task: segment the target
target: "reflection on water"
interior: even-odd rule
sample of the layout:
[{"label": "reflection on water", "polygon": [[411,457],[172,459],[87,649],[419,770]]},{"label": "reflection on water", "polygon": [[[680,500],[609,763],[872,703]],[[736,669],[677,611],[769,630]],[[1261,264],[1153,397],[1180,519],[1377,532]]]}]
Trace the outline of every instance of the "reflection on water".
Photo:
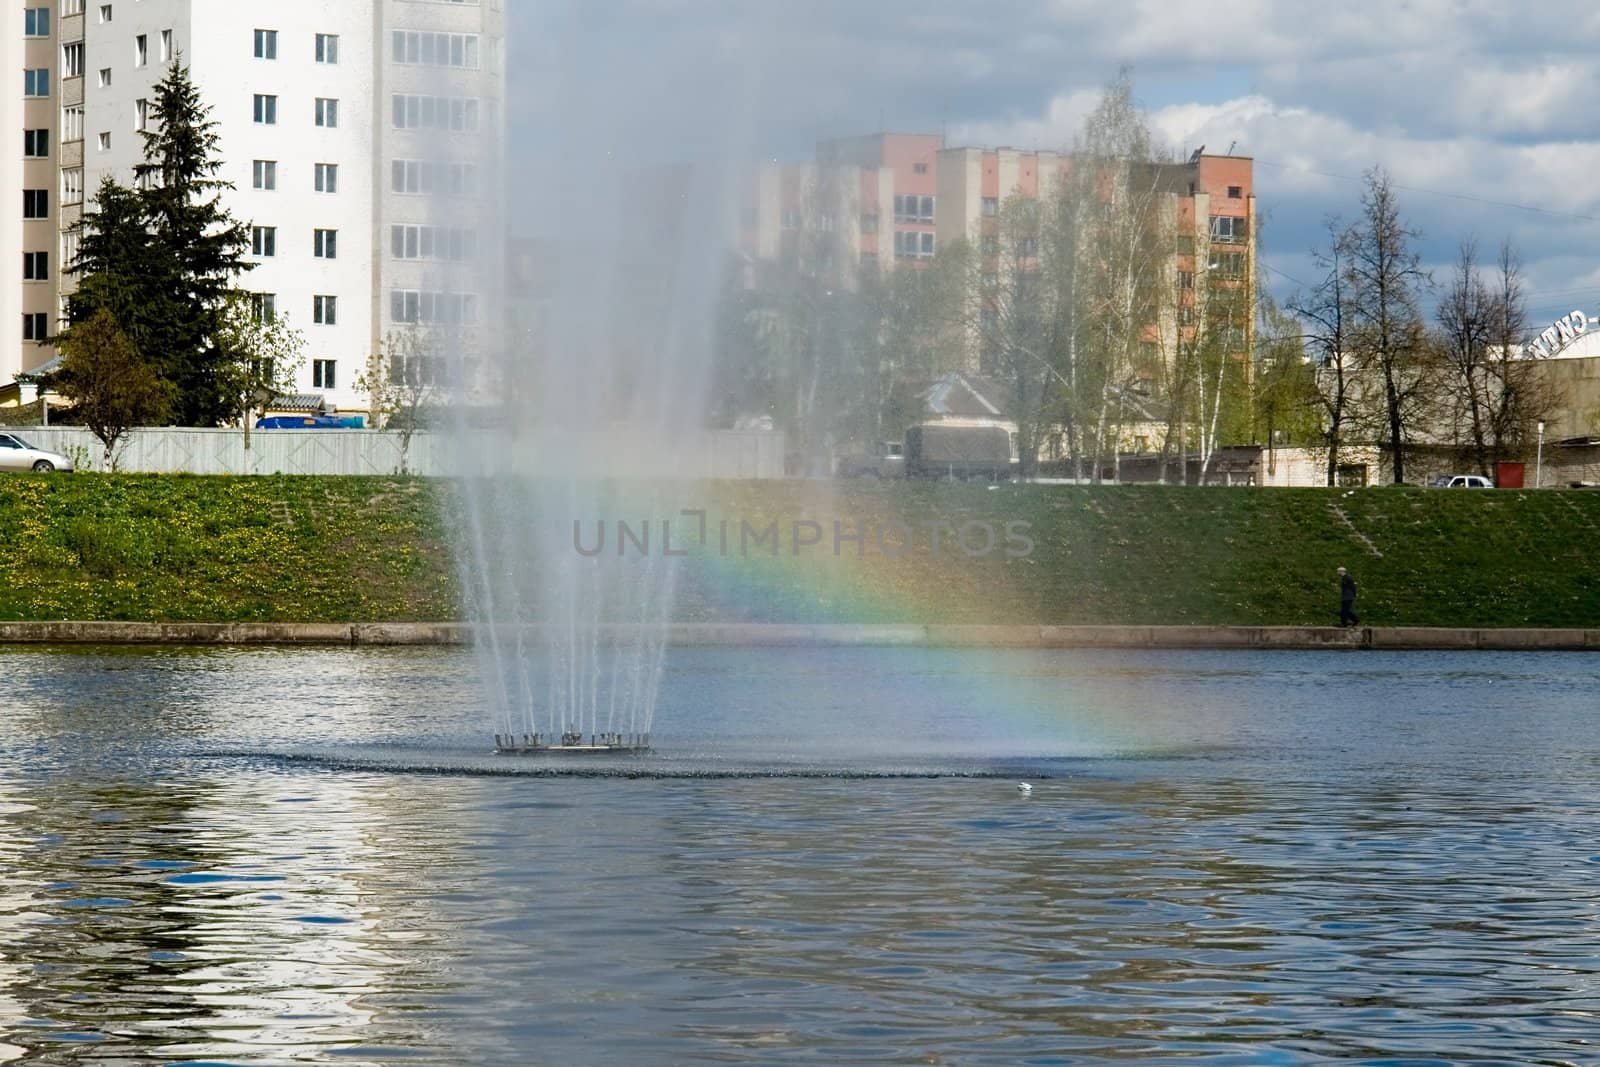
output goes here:
[{"label": "reflection on water", "polygon": [[[1000,779],[547,779],[341,772],[270,758],[210,754],[355,745],[378,767],[395,746],[460,752],[478,744],[465,656],[434,652],[0,653],[9,692],[0,752],[0,1058],[37,1063],[894,1063],[999,1064],[1183,1058],[1216,1063],[1289,1063],[1321,1057],[1591,1063],[1600,1022],[1600,859],[1592,665],[1582,656],[1173,655],[1149,656],[703,650],[676,658],[662,701],[662,745],[714,759],[718,736],[755,762],[763,729],[781,740],[777,767],[846,733],[874,752],[898,740],[918,762],[940,761],[957,738],[1045,770],[1030,798]],[[1085,744],[1117,758],[1073,756]]]}]

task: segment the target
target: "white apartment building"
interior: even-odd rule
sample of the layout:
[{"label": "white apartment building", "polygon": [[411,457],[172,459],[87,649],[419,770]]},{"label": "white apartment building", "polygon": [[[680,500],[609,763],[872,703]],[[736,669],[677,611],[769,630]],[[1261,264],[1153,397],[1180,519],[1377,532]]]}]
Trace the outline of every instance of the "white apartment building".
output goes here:
[{"label": "white apartment building", "polygon": [[[38,189],[47,193],[46,219],[25,218],[4,230],[5,253],[28,267],[28,277],[0,295],[10,323],[0,354],[0,385],[55,354],[37,343],[40,310],[50,311],[49,332],[74,281],[60,270],[75,256],[75,226],[104,176],[131,183],[156,85],[173,60],[186,63],[219,131],[229,211],[252,227],[251,270],[239,284],[255,293],[265,312],[286,317],[307,339],[299,391],[323,396],[330,408],[363,411],[368,401],[354,387],[370,352],[395,328],[446,323],[454,336],[485,338],[503,258],[501,171],[504,125],[504,0],[277,0],[269,5],[220,0],[24,0],[24,28],[44,35],[8,34],[4,47],[29,74],[23,89],[48,95],[7,95],[2,116],[10,142],[47,147],[41,158],[6,156],[5,183],[25,189],[24,215],[39,213]],[[46,278],[35,281],[41,261],[24,253],[48,252]],[[49,129],[44,141],[24,131]]]}]

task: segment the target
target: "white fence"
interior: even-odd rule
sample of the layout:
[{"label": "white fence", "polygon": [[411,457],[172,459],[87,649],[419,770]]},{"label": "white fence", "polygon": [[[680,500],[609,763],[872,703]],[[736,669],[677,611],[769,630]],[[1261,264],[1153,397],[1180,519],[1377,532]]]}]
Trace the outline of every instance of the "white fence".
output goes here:
[{"label": "white fence", "polygon": [[[390,475],[401,470],[401,439],[399,434],[366,430],[253,430],[248,454],[240,429],[150,428],[131,431],[117,447],[117,470],[132,473],[339,475]],[[703,431],[674,451],[669,476],[680,478],[772,479],[784,477],[784,434],[770,431]],[[412,437],[405,467],[413,474],[427,475],[499,473],[544,456],[530,456],[526,443],[519,447],[494,432],[478,431],[457,436],[419,433]],[[77,427],[14,428],[32,446],[72,457],[82,469],[99,469],[103,448],[89,431]],[[619,475],[641,474],[624,461],[615,469]],[[561,469],[567,457],[557,454],[548,469]]]}]

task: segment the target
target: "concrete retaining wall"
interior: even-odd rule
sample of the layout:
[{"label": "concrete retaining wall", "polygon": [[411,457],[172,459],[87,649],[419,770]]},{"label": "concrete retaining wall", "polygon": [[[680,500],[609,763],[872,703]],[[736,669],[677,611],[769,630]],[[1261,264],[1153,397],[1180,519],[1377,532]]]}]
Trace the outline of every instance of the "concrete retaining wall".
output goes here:
[{"label": "concrete retaining wall", "polygon": [[[686,646],[901,646],[1047,649],[1204,649],[1557,650],[1600,650],[1600,629],[1552,629],[1139,626],[1052,626],[768,624],[720,623],[672,625],[671,643]],[[358,623],[354,624],[65,622],[0,622],[0,644],[455,646],[468,644],[479,630],[462,623]]]}]

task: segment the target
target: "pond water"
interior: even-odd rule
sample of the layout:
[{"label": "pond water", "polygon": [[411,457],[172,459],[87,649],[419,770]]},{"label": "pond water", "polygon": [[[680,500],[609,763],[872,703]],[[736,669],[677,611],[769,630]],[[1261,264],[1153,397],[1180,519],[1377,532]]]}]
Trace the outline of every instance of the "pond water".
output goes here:
[{"label": "pond water", "polygon": [[524,759],[491,756],[467,654],[445,650],[0,650],[0,1058],[44,1064],[1049,1064],[1182,1059],[1203,1063],[1600,1062],[1600,707],[1594,659],[1579,654],[1057,653],[895,649],[677,650],[670,657],[649,757]]}]

